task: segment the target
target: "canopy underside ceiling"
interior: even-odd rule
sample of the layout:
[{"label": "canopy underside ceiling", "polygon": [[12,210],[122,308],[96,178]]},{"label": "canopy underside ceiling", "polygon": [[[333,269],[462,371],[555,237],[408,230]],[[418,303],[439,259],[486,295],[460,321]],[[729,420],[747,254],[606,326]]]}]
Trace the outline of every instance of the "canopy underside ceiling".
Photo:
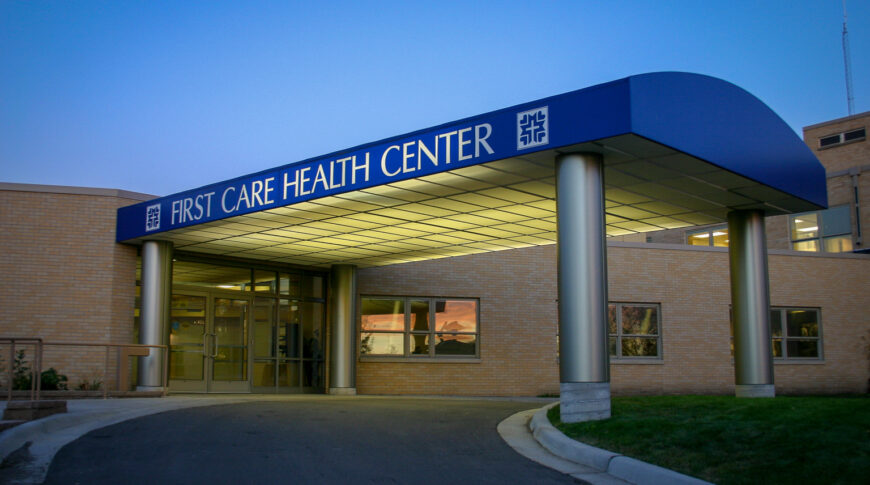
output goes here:
[{"label": "canopy underside ceiling", "polygon": [[612,236],[724,222],[730,209],[761,209],[771,215],[814,209],[807,202],[637,136],[625,135],[590,143],[539,152],[328,197],[155,234],[154,239],[170,240],[181,251],[322,267],[344,263],[370,267],[556,243],[557,236],[555,180],[555,158],[560,152],[593,151],[605,154],[605,179],[606,233]]}]

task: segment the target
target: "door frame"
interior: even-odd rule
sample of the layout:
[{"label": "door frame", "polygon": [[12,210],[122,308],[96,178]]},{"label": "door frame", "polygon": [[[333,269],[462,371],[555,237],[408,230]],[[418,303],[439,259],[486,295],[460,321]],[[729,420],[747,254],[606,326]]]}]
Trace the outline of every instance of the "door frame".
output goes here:
[{"label": "door frame", "polygon": [[[252,372],[253,356],[252,345],[253,333],[252,329],[253,315],[254,295],[246,292],[237,292],[198,288],[190,289],[183,287],[173,287],[172,295],[178,295],[198,297],[205,297],[205,320],[202,351],[203,367],[202,379],[169,379],[170,392],[199,393],[250,393]],[[220,381],[214,379],[214,359],[219,342],[215,334],[215,302],[218,299],[246,300],[247,304],[247,312],[245,324],[245,379],[240,381]],[[170,366],[172,357],[172,347],[170,343]],[[166,340],[171,343],[171,337]]]}]

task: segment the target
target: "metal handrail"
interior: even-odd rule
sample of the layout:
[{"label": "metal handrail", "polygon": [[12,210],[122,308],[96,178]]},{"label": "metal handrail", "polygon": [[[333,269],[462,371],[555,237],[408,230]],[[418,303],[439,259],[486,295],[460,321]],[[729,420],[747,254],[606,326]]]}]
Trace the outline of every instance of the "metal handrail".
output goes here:
[{"label": "metal handrail", "polygon": [[[100,343],[82,342],[45,342],[40,338],[12,338],[0,337],[0,343],[7,342],[11,344],[11,352],[9,374],[9,387],[7,401],[12,399],[12,379],[13,373],[12,364],[16,342],[26,342],[36,345],[37,349],[35,360],[35,374],[31,381],[31,400],[39,400],[41,387],[41,370],[43,359],[43,351],[45,346],[97,347],[106,347],[106,357],[103,372],[103,398],[108,399],[108,369],[110,365],[110,349],[139,348],[156,348],[164,350],[163,355],[162,395],[166,397],[168,390],[168,380],[169,368],[168,364],[169,354],[169,345]],[[122,364],[118,362],[119,369]]]},{"label": "metal handrail", "polygon": [[6,338],[0,337],[0,342],[6,343],[10,343],[10,353],[8,375],[8,390],[7,401],[11,401],[13,388],[15,350],[16,342],[21,342],[26,344],[35,345],[37,350],[34,362],[34,366],[31,370],[31,400],[39,400],[41,384],[41,374],[42,352],[44,343],[41,338]]}]

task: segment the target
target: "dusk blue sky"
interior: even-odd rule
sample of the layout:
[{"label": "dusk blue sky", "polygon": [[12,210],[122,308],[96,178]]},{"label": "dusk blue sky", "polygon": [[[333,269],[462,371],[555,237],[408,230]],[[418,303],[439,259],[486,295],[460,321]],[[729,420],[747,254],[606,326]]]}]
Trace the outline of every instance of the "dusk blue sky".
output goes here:
[{"label": "dusk blue sky", "polygon": [[[794,129],[847,115],[841,36],[843,12],[841,0],[746,1],[402,2],[247,2],[153,1],[57,2],[0,0],[0,181],[113,188],[165,195],[496,109],[645,72],[677,70],[708,74],[734,83],[763,100]],[[870,111],[870,1],[848,1],[855,113]]]}]

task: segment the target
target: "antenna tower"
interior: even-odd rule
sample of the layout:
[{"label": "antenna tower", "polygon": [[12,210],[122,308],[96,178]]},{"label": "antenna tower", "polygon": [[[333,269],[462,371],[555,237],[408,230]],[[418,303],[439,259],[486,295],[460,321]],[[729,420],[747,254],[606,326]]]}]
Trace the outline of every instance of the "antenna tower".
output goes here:
[{"label": "antenna tower", "polygon": [[851,65],[847,26],[846,0],[843,0],[844,21],[843,22],[842,41],[844,58],[846,89],[848,115],[852,115],[854,110],[854,103],[852,89]]}]

